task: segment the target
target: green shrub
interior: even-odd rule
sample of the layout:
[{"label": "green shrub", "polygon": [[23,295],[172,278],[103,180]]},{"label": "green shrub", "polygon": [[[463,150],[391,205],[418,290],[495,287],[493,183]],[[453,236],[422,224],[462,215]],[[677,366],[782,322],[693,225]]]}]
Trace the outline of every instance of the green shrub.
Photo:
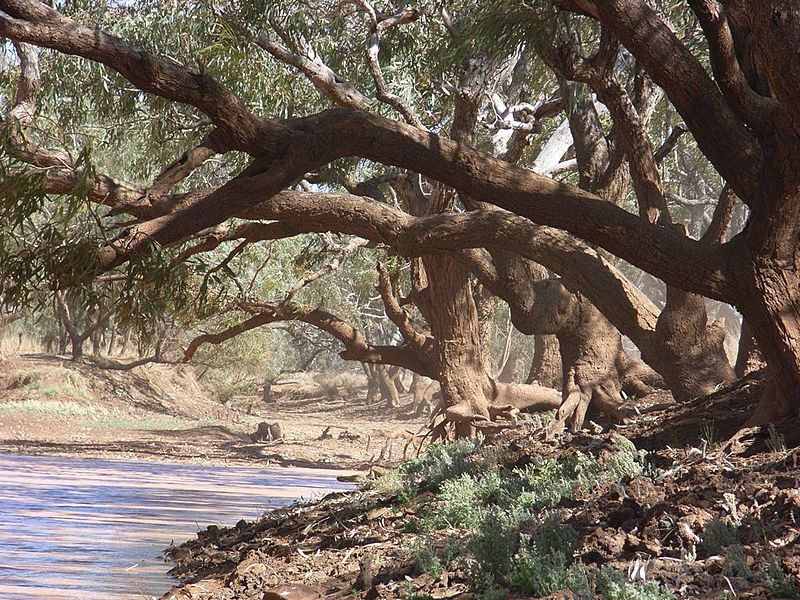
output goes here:
[{"label": "green shrub", "polygon": [[485,506],[496,502],[507,482],[500,470],[495,468],[476,476],[465,473],[454,479],[447,480],[442,483],[437,498],[437,506],[434,519],[432,523],[433,527],[461,527],[469,529],[475,529],[482,520],[485,510]]},{"label": "green shrub", "polygon": [[417,572],[430,575],[435,578],[439,578],[445,568],[430,538],[425,537],[421,539],[416,540],[408,551],[415,557],[415,564]]},{"label": "green shrub", "polygon": [[536,527],[533,534],[521,536],[520,547],[513,566],[508,576],[508,582],[521,591],[537,596],[545,595],[568,588],[570,584],[577,580],[576,571],[583,570],[582,565],[572,565],[574,553],[578,545],[578,535],[572,528],[562,525],[557,517],[551,516]]},{"label": "green shrub", "polygon": [[446,444],[432,444],[427,447],[425,453],[419,458],[408,462],[400,466],[397,470],[401,478],[405,481],[407,486],[419,490],[437,490],[443,482],[457,477],[465,473],[476,471],[476,464],[469,460],[483,444],[483,437],[479,436],[473,439],[462,438]]},{"label": "green shrub", "polygon": [[718,519],[714,519],[705,524],[701,548],[708,556],[721,554],[724,548],[732,545],[741,544],[738,534],[735,530],[730,528]]},{"label": "green shrub", "polygon": [[800,599],[800,584],[797,580],[786,577],[778,558],[773,556],[770,562],[767,574],[767,579],[768,589],[770,597],[793,599]]},{"label": "green shrub", "polygon": [[[562,523],[557,515],[541,513],[557,507],[563,499],[590,492],[599,486],[617,482],[644,473],[642,456],[631,442],[617,435],[600,458],[578,452],[556,458],[539,459],[522,468],[510,468],[502,464],[495,450],[483,446],[483,438],[430,445],[423,456],[407,463],[375,482],[373,488],[398,495],[399,502],[409,501],[420,492],[434,492],[432,497],[422,497],[423,508],[405,527],[406,532],[425,531],[430,532],[412,547],[419,571],[438,577],[460,559],[473,591],[490,600],[503,597],[512,589],[538,597],[562,590],[571,590],[583,598],[591,597],[595,589],[606,594],[606,599],[661,600],[673,597],[656,583],[637,585],[628,583],[623,574],[608,570],[595,575],[573,557],[580,542],[576,531]],[[453,528],[467,529],[466,544],[462,534],[448,538],[444,546],[432,542],[437,531]]]},{"label": "green shrub", "polygon": [[496,584],[504,583],[513,566],[515,557],[519,546],[520,528],[525,523],[532,522],[533,518],[530,512],[520,508],[507,509],[494,505],[486,508],[482,520],[474,530],[468,541],[468,546],[471,556],[467,571],[470,579],[477,589],[486,589]]},{"label": "green shrub", "polygon": [[595,572],[595,594],[601,594],[605,600],[674,600],[675,596],[666,588],[657,582],[653,581],[640,584],[628,582],[625,575],[621,572],[607,567],[603,567]]},{"label": "green shrub", "polygon": [[739,544],[734,544],[727,547],[725,550],[726,563],[725,572],[728,576],[736,576],[751,580],[755,579],[755,575],[747,564],[746,556],[743,547]]}]

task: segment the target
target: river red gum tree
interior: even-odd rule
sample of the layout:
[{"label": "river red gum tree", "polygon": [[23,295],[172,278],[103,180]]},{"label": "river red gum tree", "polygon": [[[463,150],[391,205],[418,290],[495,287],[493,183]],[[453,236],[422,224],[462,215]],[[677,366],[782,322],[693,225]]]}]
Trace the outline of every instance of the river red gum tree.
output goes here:
[{"label": "river red gum tree", "polygon": [[[110,270],[156,244],[172,245],[231,217],[262,207],[307,173],[343,157],[358,157],[410,169],[479,202],[492,204],[541,225],[565,230],[657,276],[674,288],[731,303],[743,312],[768,363],[770,388],[753,420],[771,421],[800,416],[800,275],[798,271],[798,234],[800,230],[800,106],[794,93],[800,83],[800,63],[795,50],[800,42],[800,9],[790,0],[772,2],[695,0],[689,2],[704,30],[712,65],[711,75],[673,32],[666,21],[643,0],[556,0],[556,5],[598,21],[606,34],[621,42],[666,94],[681,114],[702,151],[752,214],[744,231],[725,244],[714,234],[695,241],[664,219],[650,158],[636,139],[628,139],[626,151],[642,216],[629,213],[596,193],[558,182],[473,149],[467,139],[448,139],[425,130],[359,110],[357,92],[340,81],[328,78],[329,95],[344,107],[290,120],[261,119],[207,73],[166,61],[99,30],[76,23],[43,4],[29,0],[0,0],[0,35],[104,63],[143,91],[197,107],[209,117],[215,127],[204,142],[165,169],[153,187],[162,191],[213,153],[241,150],[253,157],[249,167],[216,190],[199,190],[186,195],[142,194],[133,187],[97,177],[95,196],[104,202],[147,217],[98,253],[98,270]],[[319,204],[305,208],[318,211],[316,227],[331,230],[355,229],[352,223],[331,218],[330,208]],[[383,212],[362,228],[400,234],[398,223]],[[47,178],[53,188],[67,189],[75,174],[56,168]],[[462,231],[462,247],[479,247],[491,232]],[[436,246],[432,228],[418,230],[412,246]],[[439,215],[445,220],[425,224],[449,226],[462,216]],[[631,329],[658,330],[655,324],[628,323]],[[454,250],[458,245],[442,243],[438,250]],[[624,317],[635,322],[645,310]],[[304,65],[306,74],[320,65]]]}]

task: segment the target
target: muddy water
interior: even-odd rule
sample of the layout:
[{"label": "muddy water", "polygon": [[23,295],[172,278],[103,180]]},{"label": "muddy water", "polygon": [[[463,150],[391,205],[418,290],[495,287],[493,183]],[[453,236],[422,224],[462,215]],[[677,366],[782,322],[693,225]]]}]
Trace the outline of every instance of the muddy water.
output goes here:
[{"label": "muddy water", "polygon": [[214,467],[140,462],[30,456],[0,455],[0,600],[43,599],[111,600],[151,598],[165,593],[175,581],[165,574],[169,567],[160,554],[173,540],[177,545],[211,524],[232,525],[242,518],[253,519],[266,510],[349,486],[335,481],[336,472],[305,469],[260,469],[245,467]]}]

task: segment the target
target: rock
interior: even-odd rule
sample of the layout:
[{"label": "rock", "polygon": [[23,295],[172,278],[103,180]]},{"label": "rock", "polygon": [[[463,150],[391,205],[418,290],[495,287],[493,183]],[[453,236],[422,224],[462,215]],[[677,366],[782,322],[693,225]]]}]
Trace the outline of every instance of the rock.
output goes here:
[{"label": "rock", "polygon": [[253,442],[269,442],[278,440],[283,438],[282,430],[279,423],[269,423],[262,421],[259,424],[255,433],[251,434],[250,437]]},{"label": "rock", "polygon": [[269,430],[271,437],[272,441],[283,439],[283,435],[282,430],[279,424],[276,422],[269,425]]},{"label": "rock", "polygon": [[373,554],[367,550],[362,557],[359,563],[360,570],[354,585],[355,589],[368,590],[372,588],[373,570]]},{"label": "rock", "polygon": [[271,588],[265,591],[261,600],[316,600],[322,597],[319,589],[315,587],[302,584],[287,584]]}]

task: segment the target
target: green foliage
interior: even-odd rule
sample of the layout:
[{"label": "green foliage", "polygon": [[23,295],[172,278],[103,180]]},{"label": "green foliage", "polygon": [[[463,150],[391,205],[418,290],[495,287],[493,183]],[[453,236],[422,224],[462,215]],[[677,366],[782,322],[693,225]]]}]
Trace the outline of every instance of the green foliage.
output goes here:
[{"label": "green foliage", "polygon": [[417,540],[408,550],[415,558],[415,563],[417,571],[431,576],[436,579],[443,573],[444,566],[430,538],[422,538]]},{"label": "green foliage", "polygon": [[747,563],[746,556],[744,552],[744,548],[739,544],[731,544],[725,550],[725,555],[726,561],[725,572],[730,576],[742,577],[749,580],[754,578],[754,574]]},{"label": "green foliage", "polygon": [[793,599],[800,599],[800,583],[796,579],[787,577],[782,568],[780,561],[777,557],[773,556],[766,575],[770,597]]},{"label": "green foliage", "polygon": [[[591,492],[599,486],[615,483],[642,473],[642,457],[628,440],[617,436],[598,458],[577,452],[556,458],[540,459],[522,468],[513,468],[503,464],[493,446],[485,446],[482,439],[431,445],[423,456],[385,475],[373,484],[374,488],[396,494],[401,502],[409,503],[421,491],[433,492],[417,511],[423,518],[407,522],[406,531],[425,531],[413,548],[418,570],[437,577],[456,563],[464,569],[474,589],[487,597],[500,597],[508,588],[537,596],[567,589],[587,598],[596,586],[592,574],[574,558],[579,541],[576,531],[562,523],[558,514],[553,511],[563,499]],[[618,581],[608,574],[597,583],[611,594],[632,593],[631,597],[652,600],[671,597],[656,584],[637,586]],[[452,539],[464,540],[464,535],[451,533],[454,528],[466,531],[466,543],[453,544]]]},{"label": "green foliage", "polygon": [[657,582],[653,581],[640,584],[628,582],[623,573],[609,568],[604,567],[595,572],[596,593],[601,594],[605,600],[672,600],[676,597],[667,589]]},{"label": "green foliage", "polygon": [[718,519],[714,519],[705,524],[701,546],[702,551],[707,555],[718,555],[726,548],[733,545],[741,544],[738,532],[730,528]]},{"label": "green foliage", "polygon": [[414,492],[428,490],[438,490],[442,483],[476,469],[476,464],[470,460],[483,445],[483,436],[472,439],[462,438],[446,444],[432,444],[427,447],[423,456],[407,462],[400,466],[397,470],[406,487]]}]

